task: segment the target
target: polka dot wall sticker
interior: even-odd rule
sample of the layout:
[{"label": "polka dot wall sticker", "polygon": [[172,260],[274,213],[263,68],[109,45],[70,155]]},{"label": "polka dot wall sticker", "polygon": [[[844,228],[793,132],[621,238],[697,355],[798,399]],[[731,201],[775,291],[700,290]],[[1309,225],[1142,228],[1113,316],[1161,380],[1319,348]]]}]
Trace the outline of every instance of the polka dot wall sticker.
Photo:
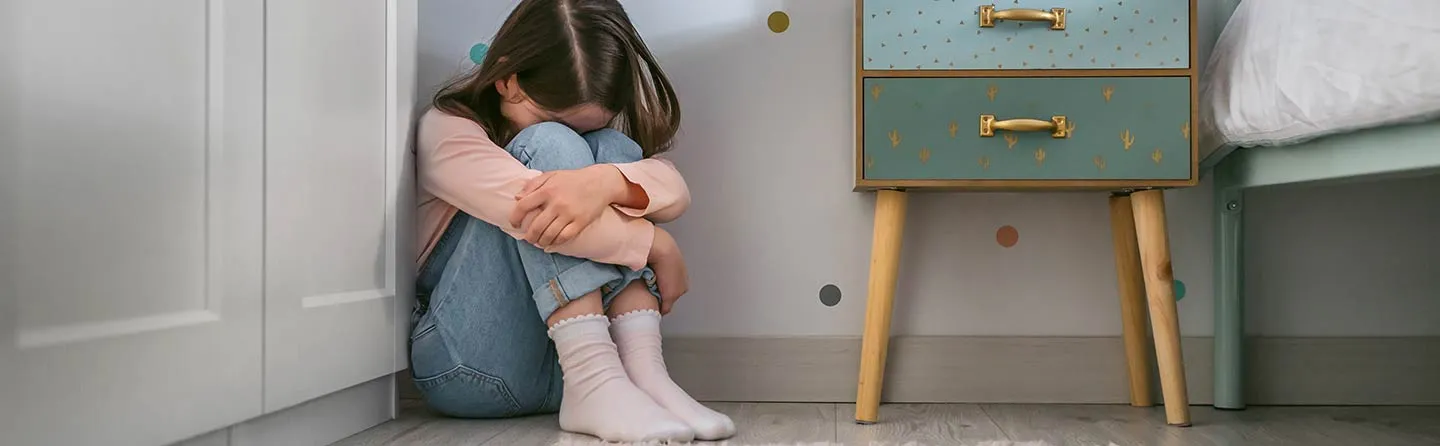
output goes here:
[{"label": "polka dot wall sticker", "polygon": [[1175,298],[1178,301],[1182,299],[1186,296],[1186,287],[1183,281],[1176,279],[1173,282],[1173,286]]},{"label": "polka dot wall sticker", "polygon": [[1010,225],[1006,225],[999,228],[996,233],[996,240],[999,245],[1005,248],[1010,248],[1017,244],[1019,239],[1019,233],[1017,229]]},{"label": "polka dot wall sticker", "polygon": [[477,43],[470,48],[469,55],[470,59],[474,64],[478,65],[482,64],[488,51],[488,46],[484,43]]},{"label": "polka dot wall sticker", "polygon": [[827,284],[820,289],[819,294],[819,299],[822,304],[828,307],[834,307],[841,301],[842,295],[841,290],[835,284]]},{"label": "polka dot wall sticker", "polygon": [[783,11],[774,11],[767,17],[767,27],[774,33],[782,33],[789,29],[790,23],[790,17]]}]

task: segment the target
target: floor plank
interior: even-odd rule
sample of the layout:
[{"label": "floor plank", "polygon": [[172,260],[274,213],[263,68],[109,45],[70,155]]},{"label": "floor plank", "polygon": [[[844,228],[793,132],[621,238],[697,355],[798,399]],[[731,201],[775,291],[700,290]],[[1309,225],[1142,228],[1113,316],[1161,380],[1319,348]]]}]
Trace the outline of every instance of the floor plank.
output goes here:
[{"label": "floor plank", "polygon": [[337,442],[332,446],[389,446],[412,445],[479,446],[497,435],[510,429],[519,423],[520,419],[498,420],[474,420],[447,418],[428,410],[420,400],[400,400],[401,414],[396,419]]},{"label": "floor plank", "polygon": [[1253,407],[1243,411],[1226,412],[1227,422],[1235,426],[1247,444],[1298,446],[1321,445],[1360,445],[1387,446],[1440,445],[1440,407],[1415,408],[1373,407]]},{"label": "floor plank", "polygon": [[1042,442],[1056,446],[1086,446],[1114,444],[1118,446],[1179,445],[1194,446],[1223,446],[1256,444],[1241,440],[1243,436],[1227,423],[1217,421],[1225,419],[1225,415],[1203,406],[1192,407],[1192,427],[1185,428],[1166,426],[1162,407],[1138,408],[1122,405],[1006,405],[986,404],[981,407],[1014,442]]},{"label": "floor plank", "polygon": [[[711,407],[730,416],[737,422],[738,436],[727,441],[697,444],[736,446],[773,445],[918,445],[1010,446],[1031,445],[1058,446],[1154,445],[1339,446],[1440,446],[1440,406],[1410,407],[1253,407],[1244,411],[1218,411],[1206,406],[1192,406],[1192,428],[1166,427],[1162,408],[1132,408],[1124,405],[890,404],[881,407],[881,423],[865,427],[852,422],[854,405],[795,403],[707,403]],[[502,420],[451,420],[430,412],[419,401],[402,401],[401,417],[336,443],[342,446],[604,446],[593,437],[560,432],[555,415]]]},{"label": "floor plank", "polygon": [[558,415],[539,415],[516,419],[516,424],[511,428],[491,438],[483,444],[487,446],[600,446],[606,444],[594,437],[566,432],[559,430]]},{"label": "floor plank", "polygon": [[[713,409],[730,416],[737,426],[737,435],[725,444],[738,445],[776,443],[794,443],[798,442],[811,443],[836,441],[836,430],[835,405],[820,403],[706,403]],[[699,444],[719,444],[703,442]]]},{"label": "floor plank", "polygon": [[[706,404],[711,408],[731,416],[739,428],[736,437],[720,442],[695,442],[701,445],[710,444],[731,446],[780,442],[785,443],[804,442],[809,443],[833,441],[835,436],[833,404],[710,403]],[[519,418],[514,427],[490,439],[485,446],[596,446],[605,444],[592,437],[558,431],[558,421],[554,415]]]},{"label": "floor plank", "polygon": [[1382,425],[1425,438],[1436,444],[1440,444],[1440,406],[1397,406],[1393,407],[1370,407],[1348,408],[1363,412],[1364,420]]},{"label": "floor plank", "polygon": [[969,404],[889,404],[880,406],[880,423],[869,425],[856,424],[853,420],[855,406],[851,404],[837,405],[837,441],[844,444],[867,445],[872,444],[969,445],[1003,442],[1009,439],[1002,430],[985,412],[979,405]]}]

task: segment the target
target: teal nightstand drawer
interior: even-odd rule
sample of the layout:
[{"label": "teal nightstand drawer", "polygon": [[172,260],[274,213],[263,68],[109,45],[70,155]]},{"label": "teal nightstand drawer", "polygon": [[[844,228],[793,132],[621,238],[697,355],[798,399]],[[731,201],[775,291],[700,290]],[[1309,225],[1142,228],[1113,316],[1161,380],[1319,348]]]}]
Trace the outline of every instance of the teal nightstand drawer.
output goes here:
[{"label": "teal nightstand drawer", "polygon": [[[861,179],[874,186],[892,180],[1192,180],[1191,116],[1191,83],[1189,77],[1113,77],[1033,78],[865,78],[863,82]],[[1066,137],[1056,138],[1049,130],[1011,131],[1019,119],[1036,119],[1029,125],[1048,125],[1055,116],[1064,116]],[[983,115],[994,116],[993,136],[980,136]]]},{"label": "teal nightstand drawer", "polygon": [[[861,0],[862,46],[862,68],[868,70],[1171,69],[1184,69],[1190,66],[1191,0],[1015,0],[1007,3],[990,0]],[[981,6],[993,6],[993,18],[1013,17],[1023,9],[1051,14],[1050,21],[993,20],[993,27],[981,27]],[[1051,11],[1057,7],[1063,10],[1064,30],[1056,30]]]}]

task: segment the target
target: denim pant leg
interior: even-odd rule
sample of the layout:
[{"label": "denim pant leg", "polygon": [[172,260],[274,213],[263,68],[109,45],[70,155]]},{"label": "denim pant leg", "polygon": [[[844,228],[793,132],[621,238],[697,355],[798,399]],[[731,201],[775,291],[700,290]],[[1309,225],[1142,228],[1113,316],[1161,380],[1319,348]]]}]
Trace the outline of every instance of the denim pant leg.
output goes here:
[{"label": "denim pant leg", "polygon": [[605,128],[584,134],[582,137],[590,148],[597,163],[616,164],[636,162],[643,159],[643,151],[639,145],[621,132],[609,128]]},{"label": "denim pant leg", "polygon": [[415,382],[430,407],[449,416],[469,418],[497,418],[558,411],[563,385],[554,344],[549,341],[544,322],[535,318],[535,308],[514,239],[499,228],[460,212],[451,222],[417,276],[418,299],[410,345],[411,369]]},{"label": "denim pant leg", "polygon": [[[654,294],[654,274],[648,267],[635,272],[626,267],[608,264],[547,252],[522,240],[516,240],[520,257],[532,290],[532,297],[542,320],[546,320],[557,309],[593,291],[600,290],[605,306],[631,281],[643,278]],[[519,132],[505,149],[529,168],[544,171],[580,169],[597,163],[597,159],[616,160],[607,162],[626,162],[639,160],[638,144],[632,157],[624,143],[635,144],[619,132],[600,134],[589,140],[561,123],[545,122],[528,127]],[[592,147],[592,140],[598,145]]]},{"label": "denim pant leg", "polygon": [[[618,164],[636,162],[643,159],[643,150],[637,143],[621,132],[610,128],[602,128],[582,135],[591,149],[597,163],[610,164]],[[639,271],[635,271],[622,267],[620,269],[626,276],[621,283],[628,283],[637,280],[643,280],[649,290],[656,298],[658,303],[660,297],[654,273],[650,268],[646,267]]]}]

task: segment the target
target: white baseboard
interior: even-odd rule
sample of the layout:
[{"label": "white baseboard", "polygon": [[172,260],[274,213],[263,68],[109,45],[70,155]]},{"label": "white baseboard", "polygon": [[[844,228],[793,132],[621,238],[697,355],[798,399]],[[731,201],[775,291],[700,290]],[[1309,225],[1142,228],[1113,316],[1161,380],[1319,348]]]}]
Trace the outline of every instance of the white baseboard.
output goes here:
[{"label": "white baseboard", "polygon": [[[1117,337],[1021,337],[905,336],[892,339],[885,378],[884,401],[893,402],[1077,403],[1082,404],[1128,403],[1128,390],[1122,341]],[[1440,405],[1440,337],[1412,338],[1251,338],[1248,343],[1246,366],[1247,402],[1258,405]],[[666,360],[674,379],[699,400],[714,401],[775,402],[854,402],[861,340],[855,337],[779,337],[771,338],[666,338]],[[1182,340],[1190,402],[1194,404],[1212,403],[1213,346],[1210,337],[1190,337]],[[401,397],[419,398],[405,371],[399,379]]]},{"label": "white baseboard", "polygon": [[[396,399],[396,375],[389,375],[342,390],[305,403],[182,442],[175,446],[325,446],[392,419],[395,415]],[[404,380],[409,385],[408,375]]]}]

